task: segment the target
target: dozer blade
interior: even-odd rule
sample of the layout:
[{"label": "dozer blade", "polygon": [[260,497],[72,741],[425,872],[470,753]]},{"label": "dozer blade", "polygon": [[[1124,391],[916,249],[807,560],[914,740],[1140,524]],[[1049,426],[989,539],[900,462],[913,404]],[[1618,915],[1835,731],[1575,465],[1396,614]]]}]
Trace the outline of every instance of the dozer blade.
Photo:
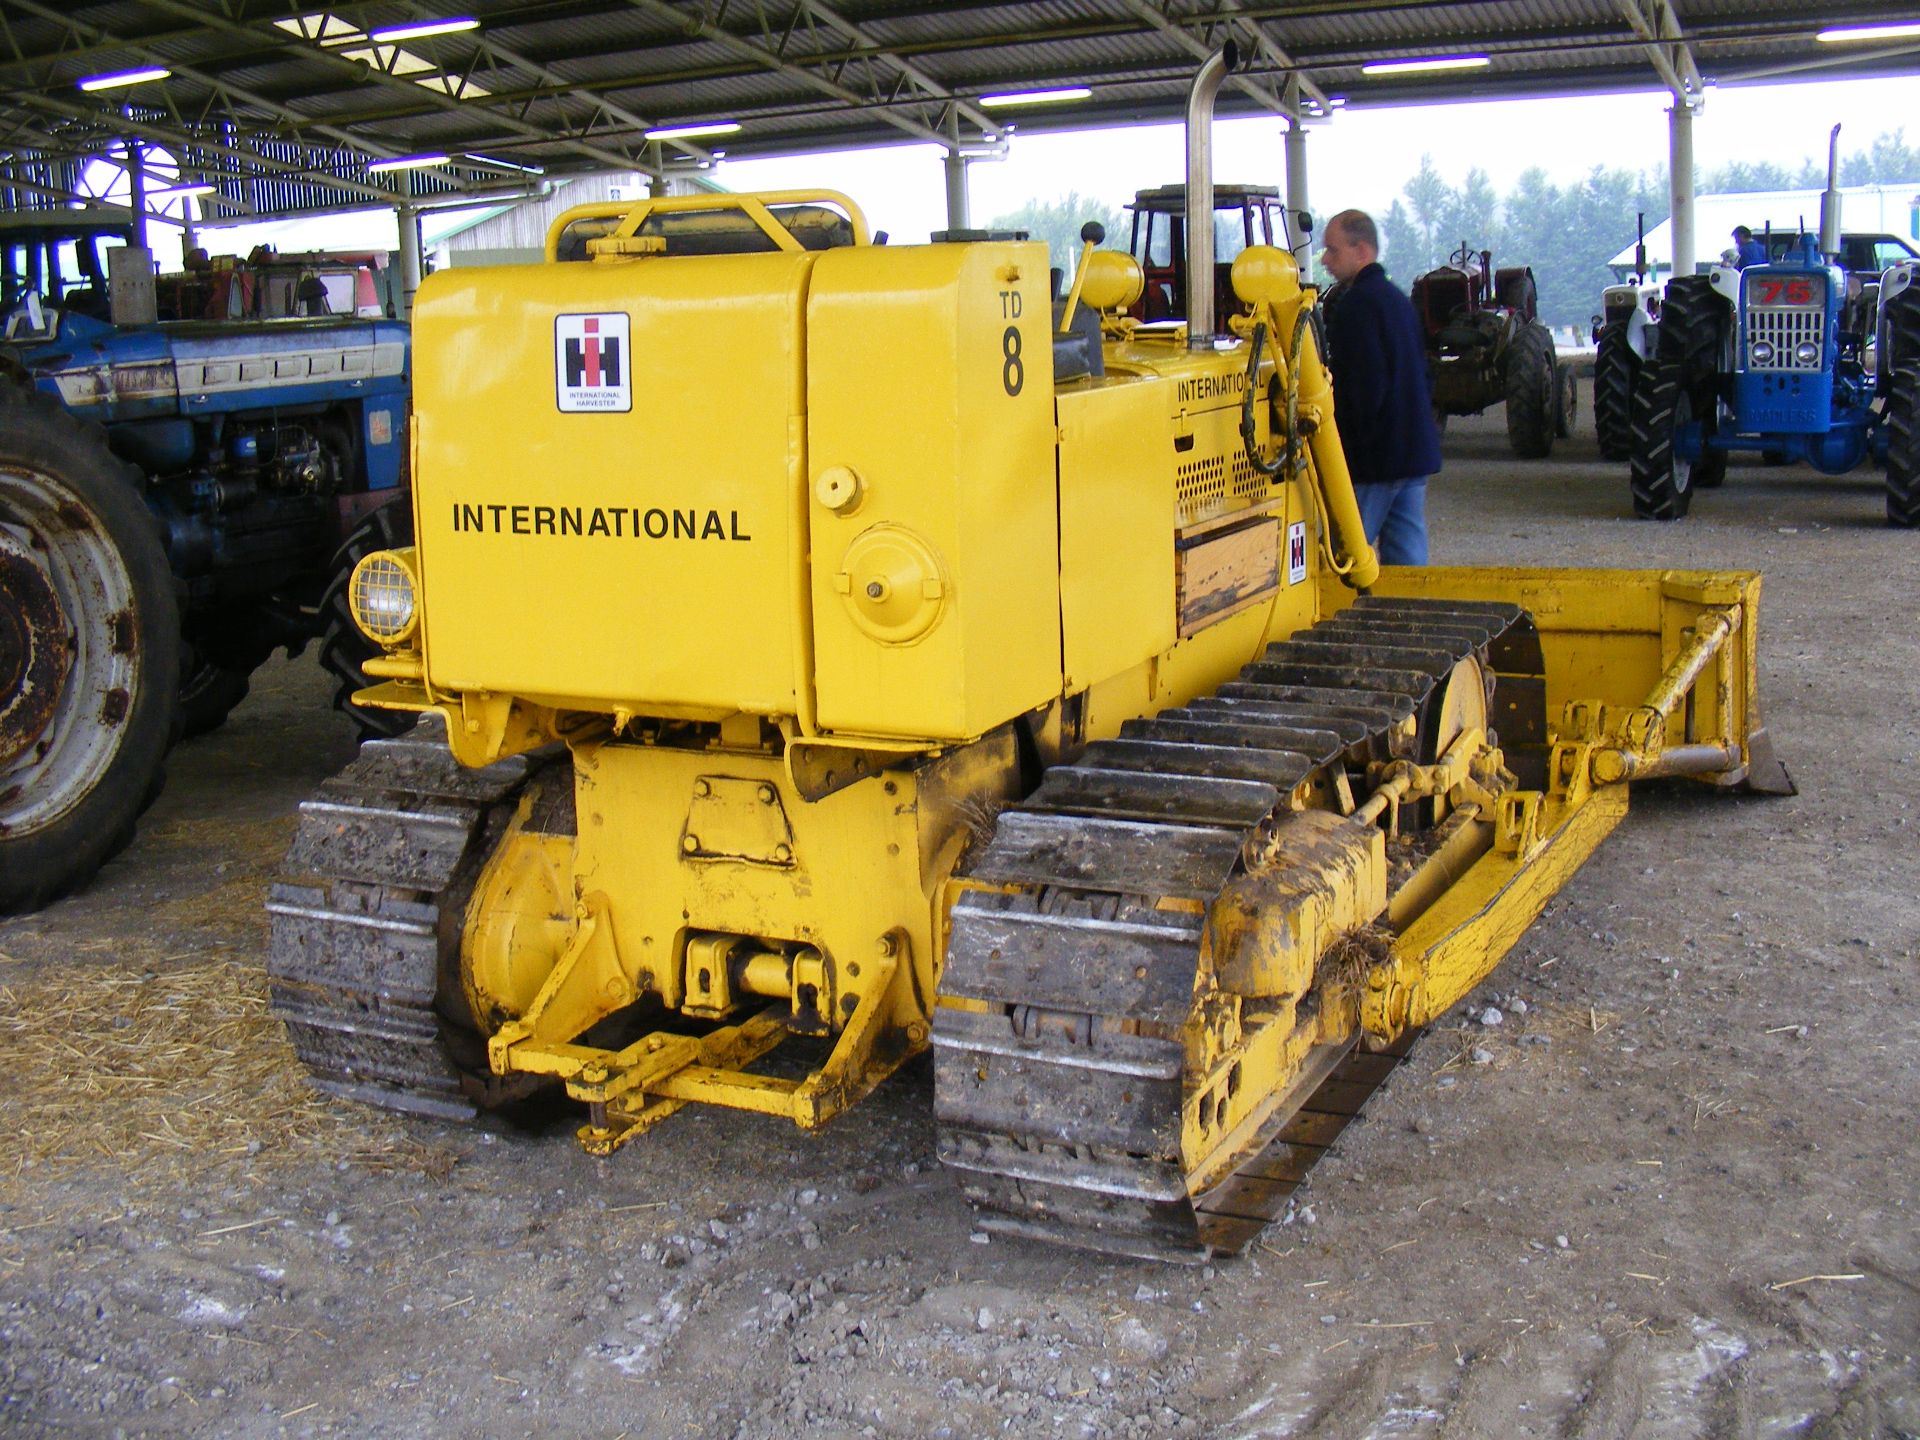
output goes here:
[{"label": "dozer blade", "polygon": [[[1758,573],[1521,567],[1386,567],[1369,595],[1356,596],[1333,580],[1323,585],[1323,599],[1339,622],[1373,626],[1407,599],[1472,608],[1491,598],[1522,607],[1534,618],[1545,656],[1544,711],[1560,742],[1608,744],[1609,721],[1644,709],[1706,621],[1724,614],[1732,618],[1730,631],[1710,656],[1710,669],[1672,698],[1681,703],[1651,738],[1661,752],[1687,751],[1686,764],[1653,772],[1752,793],[1787,795],[1797,793],[1760,717],[1756,641],[1761,579]],[[1646,766],[1623,778],[1642,778]],[[1501,723],[1503,743],[1513,738]]]}]

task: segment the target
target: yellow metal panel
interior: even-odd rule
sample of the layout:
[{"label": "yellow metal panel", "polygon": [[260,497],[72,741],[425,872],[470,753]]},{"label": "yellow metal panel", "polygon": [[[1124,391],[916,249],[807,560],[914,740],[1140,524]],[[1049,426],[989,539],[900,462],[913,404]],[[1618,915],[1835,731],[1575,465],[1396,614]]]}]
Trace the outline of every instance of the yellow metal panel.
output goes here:
[{"label": "yellow metal panel", "polygon": [[[1388,988],[1399,986],[1404,993],[1385,1003],[1396,1028],[1421,1026],[1440,1016],[1491,972],[1545,907],[1628,812],[1627,786],[1594,790],[1584,802],[1568,805],[1553,801],[1556,814],[1547,823],[1542,845],[1522,858],[1489,852],[1393,943],[1391,974],[1381,978]],[[1369,996],[1369,1005],[1382,1003],[1378,988]]]},{"label": "yellow metal panel", "polygon": [[[681,258],[445,272],[423,286],[415,311],[417,468],[414,479],[423,579],[428,680],[437,688],[575,697],[589,703],[793,713],[800,639],[792,603],[802,545],[792,529],[800,458],[793,440],[803,408],[801,339],[805,287],[811,254]],[[566,412],[565,340],[592,318],[602,339],[600,378],[615,376],[605,338],[625,332],[618,381],[595,392],[602,411]]]},{"label": "yellow metal panel", "polygon": [[1176,636],[1174,549],[1169,472],[1173,452],[1172,381],[1143,380],[1060,394],[1056,401],[1060,433],[1060,555],[1061,623],[1068,690],[1080,689],[1171,648]]},{"label": "yellow metal panel", "polygon": [[826,729],[873,735],[955,739],[975,736],[1058,695],[1061,675],[1056,478],[1047,256],[1039,244],[982,244],[839,249],[818,257],[808,309],[807,423],[813,572],[811,596],[820,725]]}]

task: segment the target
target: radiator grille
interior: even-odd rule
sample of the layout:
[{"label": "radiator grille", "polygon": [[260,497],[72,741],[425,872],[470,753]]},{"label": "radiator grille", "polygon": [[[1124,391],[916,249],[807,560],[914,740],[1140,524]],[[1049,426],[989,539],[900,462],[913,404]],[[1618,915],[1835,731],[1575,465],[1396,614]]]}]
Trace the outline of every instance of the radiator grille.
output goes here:
[{"label": "radiator grille", "polygon": [[1235,501],[1251,505],[1261,504],[1279,494],[1283,487],[1282,478],[1265,476],[1250,463],[1243,448],[1236,447],[1230,461],[1219,455],[1185,462],[1177,467],[1177,520],[1183,525],[1209,519],[1239,507]]},{"label": "radiator grille", "polygon": [[[1823,366],[1825,313],[1818,307],[1750,307],[1746,315],[1747,369],[1766,371],[1819,371]],[[1816,346],[1813,358],[1803,361],[1795,358],[1796,347],[1810,340]],[[1764,361],[1756,357],[1755,351],[1764,342],[1772,350],[1759,352],[1767,357]]]}]

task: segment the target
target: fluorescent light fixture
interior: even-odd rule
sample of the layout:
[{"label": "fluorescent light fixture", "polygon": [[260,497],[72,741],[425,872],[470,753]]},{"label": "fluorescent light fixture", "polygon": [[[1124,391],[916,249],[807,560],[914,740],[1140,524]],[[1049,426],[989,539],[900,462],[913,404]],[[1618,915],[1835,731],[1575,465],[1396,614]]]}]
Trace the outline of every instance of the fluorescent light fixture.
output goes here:
[{"label": "fluorescent light fixture", "polygon": [[1920,37],[1920,20],[1881,25],[1851,26],[1832,28],[1818,32],[1815,37],[1817,41],[1830,43]]},{"label": "fluorescent light fixture", "polygon": [[217,187],[209,183],[191,183],[185,185],[153,192],[149,198],[166,200],[181,198],[204,196],[216,193]]},{"label": "fluorescent light fixture", "polygon": [[428,20],[387,27],[371,31],[368,38],[379,43],[393,43],[445,34],[469,31],[479,28],[480,22],[473,18],[451,18],[438,20]]},{"label": "fluorescent light fixture", "polygon": [[977,103],[985,108],[1078,101],[1090,98],[1092,91],[1086,87],[1067,87],[1062,88],[979,96]]},{"label": "fluorescent light fixture", "polygon": [[544,167],[533,166],[468,151],[462,157],[464,162],[484,167],[504,169],[532,175],[545,175]]},{"label": "fluorescent light fixture", "polygon": [[1336,108],[1345,107],[1348,102],[1347,97],[1343,96],[1331,96],[1328,101],[1329,106]]},{"label": "fluorescent light fixture", "polygon": [[167,68],[154,67],[102,75],[80,79],[77,83],[80,90],[89,92],[134,85],[168,78],[172,72]]},{"label": "fluorescent light fixture", "polygon": [[450,157],[445,154],[433,154],[385,159],[370,161],[367,166],[368,173],[380,173],[441,165],[446,164]]},{"label": "fluorescent light fixture", "polygon": [[1361,66],[1364,75],[1384,75],[1416,72],[1471,69],[1487,67],[1490,63],[1489,57],[1482,55],[1372,62]]},{"label": "fluorescent light fixture", "polygon": [[650,141],[681,139],[732,134],[740,131],[742,127],[739,122],[721,121],[717,122],[703,122],[653,128],[644,131],[644,138]]}]

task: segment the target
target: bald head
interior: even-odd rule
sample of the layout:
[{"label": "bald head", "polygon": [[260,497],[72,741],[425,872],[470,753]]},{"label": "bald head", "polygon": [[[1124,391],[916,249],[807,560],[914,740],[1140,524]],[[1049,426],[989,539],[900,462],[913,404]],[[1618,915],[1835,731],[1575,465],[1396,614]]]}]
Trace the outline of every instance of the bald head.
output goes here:
[{"label": "bald head", "polygon": [[1362,211],[1350,209],[1335,214],[1326,223],[1321,260],[1329,274],[1342,283],[1352,280],[1359,272],[1378,258],[1379,242],[1377,227],[1371,217]]}]

